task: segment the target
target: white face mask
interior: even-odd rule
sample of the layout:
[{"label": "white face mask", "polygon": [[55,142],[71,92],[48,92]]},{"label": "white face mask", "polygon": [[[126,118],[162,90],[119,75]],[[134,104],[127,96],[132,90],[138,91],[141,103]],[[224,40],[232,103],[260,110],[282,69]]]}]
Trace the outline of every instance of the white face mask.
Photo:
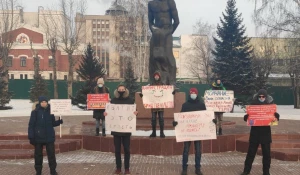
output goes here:
[{"label": "white face mask", "polygon": [[195,100],[197,98],[197,94],[190,94],[191,99]]},{"label": "white face mask", "polygon": [[98,87],[102,88],[104,86],[102,84],[98,84]]},{"label": "white face mask", "polygon": [[260,102],[264,102],[265,100],[265,98],[259,98],[259,99]]},{"label": "white face mask", "polygon": [[159,81],[159,77],[155,77],[156,82],[158,79]]}]

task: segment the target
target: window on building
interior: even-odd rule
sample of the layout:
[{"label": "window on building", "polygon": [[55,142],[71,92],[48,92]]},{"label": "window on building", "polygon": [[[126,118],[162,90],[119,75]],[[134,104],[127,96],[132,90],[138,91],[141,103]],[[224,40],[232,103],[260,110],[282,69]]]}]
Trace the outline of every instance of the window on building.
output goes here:
[{"label": "window on building", "polygon": [[21,57],[20,59],[20,63],[21,67],[26,67],[26,62],[27,58],[25,57]]},{"label": "window on building", "polygon": [[64,74],[64,80],[67,80],[68,79],[66,74],[65,76]]},{"label": "window on building", "polygon": [[9,67],[12,67],[13,59],[13,57],[11,56],[9,56],[6,64],[8,68]]},{"label": "window on building", "polygon": [[49,67],[53,67],[53,60],[52,56],[49,56],[48,59],[48,63]]},{"label": "window on building", "polygon": [[51,72],[49,75],[49,79],[52,80],[53,78],[53,74]]},{"label": "window on building", "polygon": [[76,81],[80,81],[80,79],[79,75],[76,75]]},{"label": "window on building", "polygon": [[12,79],[14,79],[14,74],[11,74],[10,79],[14,80]]},{"label": "window on building", "polygon": [[23,79],[23,74],[20,74],[20,79]]},{"label": "window on building", "polygon": [[28,75],[26,73],[25,75],[25,79],[28,79]]}]

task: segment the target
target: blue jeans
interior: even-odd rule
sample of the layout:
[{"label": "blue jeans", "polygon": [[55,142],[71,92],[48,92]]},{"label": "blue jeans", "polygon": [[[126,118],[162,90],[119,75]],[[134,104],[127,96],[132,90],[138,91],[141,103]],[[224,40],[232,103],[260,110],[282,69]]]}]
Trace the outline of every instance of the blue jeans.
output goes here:
[{"label": "blue jeans", "polygon": [[[194,141],[195,153],[195,167],[196,169],[200,169],[201,167],[200,163],[201,161],[201,141]],[[184,148],[183,153],[182,166],[183,170],[186,170],[188,166],[188,161],[189,151],[191,143],[191,141],[187,142],[184,142]]]}]

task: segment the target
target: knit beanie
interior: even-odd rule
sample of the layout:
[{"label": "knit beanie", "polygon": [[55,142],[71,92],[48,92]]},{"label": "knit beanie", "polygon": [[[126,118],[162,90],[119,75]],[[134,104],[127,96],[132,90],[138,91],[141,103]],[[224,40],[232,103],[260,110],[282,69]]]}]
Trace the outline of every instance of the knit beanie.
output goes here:
[{"label": "knit beanie", "polygon": [[38,99],[39,103],[44,102],[42,101],[46,101],[48,104],[48,100],[47,97],[43,96],[40,96]]},{"label": "knit beanie", "polygon": [[198,95],[198,90],[195,88],[191,88],[190,90],[190,94],[194,93]]}]

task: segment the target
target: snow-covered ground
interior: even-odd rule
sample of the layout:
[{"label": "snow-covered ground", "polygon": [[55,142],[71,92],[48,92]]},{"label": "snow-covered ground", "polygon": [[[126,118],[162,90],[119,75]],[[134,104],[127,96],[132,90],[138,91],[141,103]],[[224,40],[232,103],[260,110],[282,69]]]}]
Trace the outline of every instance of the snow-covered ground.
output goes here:
[{"label": "snow-covered ground", "polygon": [[[10,110],[0,110],[0,117],[16,117],[29,116],[32,110],[32,103],[30,103],[30,100],[16,100],[14,99],[10,101],[10,103],[6,106],[10,106],[14,108]],[[81,109],[76,106],[73,106],[72,109],[72,113],[70,113],[70,116],[90,115],[92,115],[92,111],[85,111]]]},{"label": "snow-covered ground", "polygon": [[[8,106],[12,106],[14,108],[10,110],[4,110],[0,111],[0,117],[16,117],[29,116],[31,112],[32,108],[32,102],[31,104],[29,100],[18,100],[12,99]],[[300,109],[294,109],[293,106],[289,105],[290,106],[279,105],[278,108],[278,113],[280,114],[280,118],[282,119],[299,120],[300,120]],[[71,114],[70,112],[70,116],[91,115],[92,115],[92,111],[85,111],[73,105],[72,112]],[[245,114],[244,110],[237,106],[235,106],[234,111],[234,113],[225,113],[224,116],[227,117],[243,117]]]}]

